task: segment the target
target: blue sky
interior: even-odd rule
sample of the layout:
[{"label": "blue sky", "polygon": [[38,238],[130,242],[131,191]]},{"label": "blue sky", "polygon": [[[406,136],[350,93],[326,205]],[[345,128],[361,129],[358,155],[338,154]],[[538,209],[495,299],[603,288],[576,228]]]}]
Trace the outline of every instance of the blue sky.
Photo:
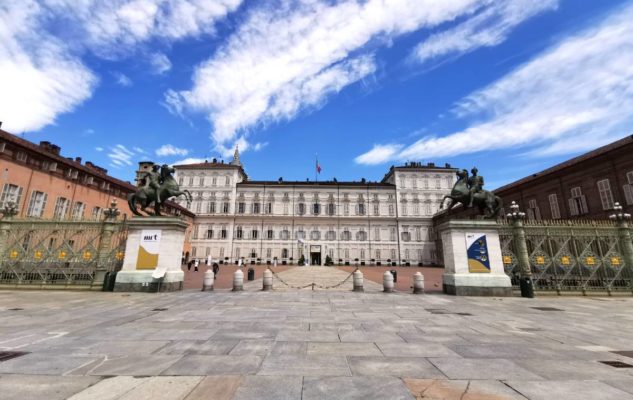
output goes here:
[{"label": "blue sky", "polygon": [[32,141],[49,140],[63,147],[63,155],[82,157],[108,169],[116,177],[131,181],[137,161],[190,162],[215,157],[229,160],[237,143],[247,172],[252,179],[313,179],[316,153],[323,169],[319,179],[380,180],[390,165],[411,161],[449,163],[467,169],[476,164],[492,189],[583,152],[633,133],[633,1],[521,0],[106,0],[0,1],[0,118],[4,129]]}]

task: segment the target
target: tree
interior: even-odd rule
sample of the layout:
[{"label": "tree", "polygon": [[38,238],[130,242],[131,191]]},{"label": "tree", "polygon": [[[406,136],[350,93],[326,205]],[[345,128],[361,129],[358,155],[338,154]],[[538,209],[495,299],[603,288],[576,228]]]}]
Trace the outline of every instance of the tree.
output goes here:
[{"label": "tree", "polygon": [[301,255],[301,256],[298,261],[298,265],[301,266],[305,265],[305,259],[304,255]]},{"label": "tree", "polygon": [[325,261],[325,265],[328,266],[329,266],[333,265],[333,261],[331,257],[328,255],[326,255]]}]

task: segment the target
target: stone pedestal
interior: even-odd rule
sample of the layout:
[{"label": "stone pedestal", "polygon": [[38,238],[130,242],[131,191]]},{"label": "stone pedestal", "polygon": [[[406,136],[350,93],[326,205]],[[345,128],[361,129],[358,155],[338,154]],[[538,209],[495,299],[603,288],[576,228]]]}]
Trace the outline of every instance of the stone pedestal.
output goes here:
[{"label": "stone pedestal", "polygon": [[442,241],[445,269],[443,277],[443,289],[445,294],[469,296],[512,296],[512,289],[510,277],[505,274],[502,259],[501,247],[495,221],[479,220],[451,220],[439,225],[438,230]]},{"label": "stone pedestal", "polygon": [[184,273],[181,268],[182,253],[184,245],[185,234],[188,224],[182,219],[175,217],[132,217],[128,224],[129,228],[124,261],[122,270],[117,273],[114,292],[157,292],[183,290]]}]

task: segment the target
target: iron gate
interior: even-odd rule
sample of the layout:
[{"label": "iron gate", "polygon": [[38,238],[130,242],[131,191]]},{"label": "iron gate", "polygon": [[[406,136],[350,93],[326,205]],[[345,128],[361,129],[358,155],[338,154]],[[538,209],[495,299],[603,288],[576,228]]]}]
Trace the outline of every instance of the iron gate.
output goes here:
[{"label": "iron gate", "polygon": [[115,216],[100,221],[54,220],[42,220],[6,218],[0,221],[0,286],[19,287],[31,286],[38,287],[79,287],[92,286],[99,271],[101,279],[106,272],[120,269],[123,261],[127,234],[127,228],[125,219],[117,221]]},{"label": "iron gate", "polygon": [[[535,290],[560,294],[573,292],[588,293],[624,293],[633,294],[633,266],[628,263],[622,248],[622,236],[617,223],[613,221],[577,220],[560,220],[544,221],[526,220],[522,225],[528,252],[530,269]],[[505,272],[511,277],[513,286],[518,288],[520,272],[517,247],[516,225],[504,220],[499,222],[499,231]]]}]

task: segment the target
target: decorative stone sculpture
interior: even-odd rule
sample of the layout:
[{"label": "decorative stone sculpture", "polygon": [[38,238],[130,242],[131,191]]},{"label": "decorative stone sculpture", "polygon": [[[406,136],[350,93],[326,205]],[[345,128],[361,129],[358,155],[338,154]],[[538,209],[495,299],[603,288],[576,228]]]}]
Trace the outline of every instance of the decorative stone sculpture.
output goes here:
[{"label": "decorative stone sculpture", "polygon": [[478,172],[477,168],[473,168],[471,171],[473,175],[469,176],[468,171],[464,169],[457,172],[458,179],[453,188],[450,195],[446,195],[443,199],[440,208],[443,208],[444,202],[447,198],[451,200],[446,207],[450,210],[460,203],[466,207],[471,207],[476,206],[483,217],[492,219],[497,217],[502,207],[502,199],[490,191],[483,189],[484,181],[483,176],[477,174]]},{"label": "decorative stone sculpture", "polygon": [[162,166],[154,165],[151,171],[145,174],[142,180],[145,183],[134,193],[128,195],[128,203],[131,211],[136,215],[143,216],[137,209],[137,203],[141,206],[141,210],[147,213],[146,208],[153,204],[154,206],[154,216],[161,216],[160,209],[162,204],[170,198],[185,195],[187,202],[187,207],[191,206],[192,197],[189,191],[185,190],[181,191],[178,184],[172,174],[176,171],[164,163]]}]

